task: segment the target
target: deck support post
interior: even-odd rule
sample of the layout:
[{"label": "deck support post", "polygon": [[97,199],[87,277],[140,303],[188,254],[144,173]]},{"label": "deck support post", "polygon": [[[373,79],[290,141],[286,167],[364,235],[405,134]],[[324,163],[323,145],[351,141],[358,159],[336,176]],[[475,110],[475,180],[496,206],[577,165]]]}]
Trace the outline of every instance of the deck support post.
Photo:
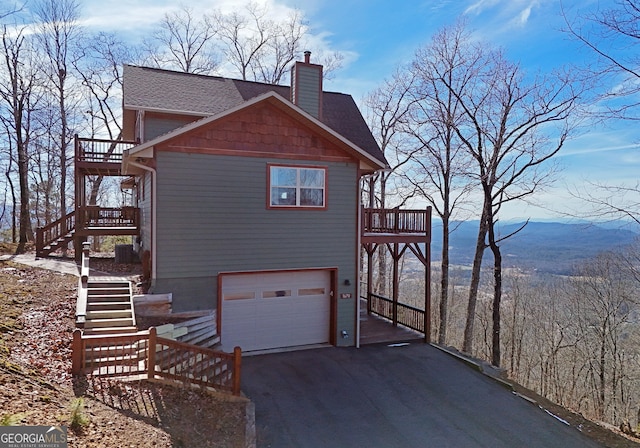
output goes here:
[{"label": "deck support post", "polygon": [[393,326],[397,326],[398,322],[398,318],[399,280],[399,266],[398,243],[394,243],[393,246],[392,256],[393,260],[393,268],[392,291],[393,306],[392,317]]},{"label": "deck support post", "polygon": [[431,238],[432,216],[432,207],[428,206],[426,210],[426,222],[425,229],[426,227],[425,242],[425,258],[424,262],[425,270],[425,316],[424,314],[425,321],[424,325],[425,331],[425,343],[431,343]]}]

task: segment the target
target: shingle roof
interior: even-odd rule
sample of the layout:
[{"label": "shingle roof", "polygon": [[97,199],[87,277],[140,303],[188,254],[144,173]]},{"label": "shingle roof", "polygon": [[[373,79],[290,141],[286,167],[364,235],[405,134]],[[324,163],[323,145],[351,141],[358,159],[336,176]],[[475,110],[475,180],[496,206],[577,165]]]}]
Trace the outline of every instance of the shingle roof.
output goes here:
[{"label": "shingle roof", "polygon": [[[173,112],[207,116],[217,114],[238,106],[246,101],[268,92],[274,92],[287,99],[290,99],[290,88],[286,86],[258,83],[213,76],[197,75],[152,68],[124,65],[124,90],[123,94],[124,108]],[[386,163],[384,156],[353,99],[350,95],[324,91],[323,96],[323,113],[321,120],[324,124],[350,141],[375,158]]]}]

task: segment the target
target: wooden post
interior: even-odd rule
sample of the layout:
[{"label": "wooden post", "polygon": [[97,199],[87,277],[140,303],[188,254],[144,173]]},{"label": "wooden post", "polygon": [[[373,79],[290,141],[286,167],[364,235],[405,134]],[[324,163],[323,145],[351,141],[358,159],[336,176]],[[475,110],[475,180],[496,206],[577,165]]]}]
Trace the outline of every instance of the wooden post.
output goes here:
[{"label": "wooden post", "polygon": [[232,377],[233,384],[232,387],[232,394],[239,396],[241,391],[240,385],[241,387],[241,348],[237,346],[234,349],[234,363]]},{"label": "wooden post", "polygon": [[72,350],[72,375],[76,376],[82,374],[82,355],[83,351],[82,342],[82,330],[76,328],[73,333]]},{"label": "wooden post", "polygon": [[372,243],[368,243],[365,245],[367,254],[367,304],[367,314],[371,314],[372,308],[372,298],[373,272],[373,253],[375,250]]},{"label": "wooden post", "polygon": [[153,379],[155,376],[155,365],[156,345],[157,331],[155,327],[149,327],[149,335],[147,351],[147,361],[148,375],[148,379]]},{"label": "wooden post", "polygon": [[394,265],[393,263],[392,296],[393,300],[392,307],[392,320],[393,326],[397,326],[398,322],[398,316],[399,278],[399,268],[398,264],[399,260],[399,250],[398,243],[393,243],[393,252],[392,256]]},{"label": "wooden post", "polygon": [[43,229],[39,226],[36,230],[36,257],[39,257],[38,258],[43,256],[44,242],[44,236]]},{"label": "wooden post", "polygon": [[425,342],[430,344],[431,340],[431,247],[432,207],[428,206],[426,212],[426,232],[425,255],[425,318]]}]

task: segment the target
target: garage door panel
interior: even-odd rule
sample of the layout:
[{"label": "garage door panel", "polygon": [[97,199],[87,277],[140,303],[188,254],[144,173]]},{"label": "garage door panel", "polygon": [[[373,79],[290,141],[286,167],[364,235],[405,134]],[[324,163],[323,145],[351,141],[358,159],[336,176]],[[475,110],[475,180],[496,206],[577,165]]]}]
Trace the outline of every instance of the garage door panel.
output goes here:
[{"label": "garage door panel", "polygon": [[[229,350],[238,344],[245,351],[329,342],[330,308],[330,270],[313,270],[311,271],[258,273],[223,276],[222,281],[222,328],[221,337],[224,350]],[[225,300],[226,296],[235,300]],[[244,299],[237,300],[238,296]]]}]

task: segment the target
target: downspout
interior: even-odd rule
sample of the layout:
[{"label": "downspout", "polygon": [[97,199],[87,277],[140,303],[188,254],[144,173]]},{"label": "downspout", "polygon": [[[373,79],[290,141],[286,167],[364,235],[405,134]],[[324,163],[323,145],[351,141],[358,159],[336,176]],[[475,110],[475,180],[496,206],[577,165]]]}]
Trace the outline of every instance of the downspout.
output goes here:
[{"label": "downspout", "polygon": [[156,215],[157,217],[156,196],[157,189],[156,172],[154,168],[132,161],[127,161],[128,165],[138,168],[151,173],[152,185],[151,199],[152,215],[151,238],[151,285],[156,278],[156,264],[157,259],[156,248],[157,239],[156,235],[157,223]]}]

